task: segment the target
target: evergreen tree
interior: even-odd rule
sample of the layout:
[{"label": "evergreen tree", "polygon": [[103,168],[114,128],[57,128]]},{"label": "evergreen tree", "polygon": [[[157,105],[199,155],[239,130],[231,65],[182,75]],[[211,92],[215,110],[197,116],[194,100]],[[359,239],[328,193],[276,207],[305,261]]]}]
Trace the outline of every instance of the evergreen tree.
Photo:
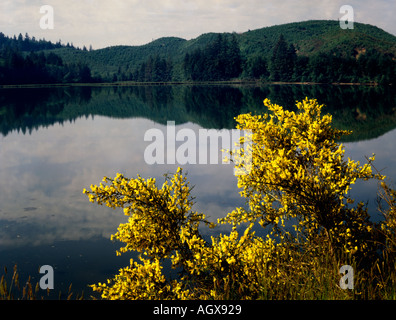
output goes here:
[{"label": "evergreen tree", "polygon": [[249,78],[257,79],[261,78],[265,78],[269,75],[267,63],[264,57],[260,56],[253,56],[248,59],[245,64],[244,71],[244,76],[246,76]]},{"label": "evergreen tree", "polygon": [[295,67],[297,59],[296,49],[295,48],[293,44],[290,44],[288,48],[287,57],[286,64],[287,62],[287,75],[288,81],[295,81],[294,77],[295,71]]},{"label": "evergreen tree", "polygon": [[295,62],[293,78],[293,82],[294,81],[300,82],[298,81],[305,82],[310,81],[309,75],[309,71],[307,67],[309,60],[309,58],[305,56],[297,56]]},{"label": "evergreen tree", "polygon": [[172,80],[172,76],[173,66],[172,61],[170,57],[168,57],[168,59],[166,61],[166,69],[164,81],[166,81],[168,82]]},{"label": "evergreen tree", "polygon": [[271,81],[291,81],[294,72],[294,68],[296,57],[295,49],[293,45],[288,46],[287,42],[285,40],[283,35],[281,35],[273,50],[271,58],[270,65]]},{"label": "evergreen tree", "polygon": [[226,71],[225,74],[225,78],[231,78],[239,76],[242,71],[242,61],[240,49],[235,34],[232,34],[231,40],[229,44],[226,59],[224,62]]},{"label": "evergreen tree", "polygon": [[242,59],[238,43],[234,34],[230,41],[220,33],[213,42],[209,43],[203,51],[199,48],[190,53],[186,53],[183,65],[186,78],[195,81],[209,81],[228,80],[239,75],[242,70]]}]

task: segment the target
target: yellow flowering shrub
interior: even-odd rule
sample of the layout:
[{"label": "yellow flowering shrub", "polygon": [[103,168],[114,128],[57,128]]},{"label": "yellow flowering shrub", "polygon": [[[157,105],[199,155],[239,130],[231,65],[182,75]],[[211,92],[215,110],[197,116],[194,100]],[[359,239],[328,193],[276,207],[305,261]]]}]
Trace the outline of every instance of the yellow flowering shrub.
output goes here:
[{"label": "yellow flowering shrub", "polygon": [[[124,214],[128,216],[128,222],[120,225],[117,232],[111,237],[126,244],[116,254],[128,251],[140,252],[140,263],[131,260],[130,266],[122,269],[114,278],[92,286],[105,299],[246,299],[269,298],[341,298],[350,297],[349,293],[338,287],[340,263],[354,263],[368,257],[374,257],[380,241],[373,240],[379,229],[387,236],[388,242],[395,229],[394,211],[386,224],[380,227],[370,222],[367,210],[362,203],[355,204],[349,193],[350,187],[359,179],[377,179],[382,182],[385,176],[371,172],[374,155],[363,165],[344,156],[344,146],[337,142],[340,136],[349,132],[331,128],[331,115],[321,115],[322,106],[315,100],[306,99],[297,103],[298,112],[288,111],[266,99],[264,103],[271,113],[262,115],[243,114],[237,117],[237,128],[251,132],[251,144],[243,148],[244,137],[240,139],[241,147],[236,151],[230,151],[231,159],[240,170],[249,165],[244,174],[238,175],[238,187],[242,189],[241,196],[247,198],[247,205],[236,209],[217,221],[221,224],[230,224],[232,228],[230,234],[219,234],[208,241],[201,235],[199,227],[203,224],[213,228],[217,225],[206,220],[205,215],[194,211],[190,185],[181,168],[172,176],[166,176],[161,188],[157,186],[155,179],[138,177],[132,180],[118,173],[114,179],[105,177],[99,185],[83,191],[91,201],[114,208],[123,208]],[[164,274],[162,265],[165,259],[170,260],[172,267],[179,271],[179,277],[171,279]],[[268,232],[265,237],[256,236],[253,227],[260,225]],[[253,161],[248,164],[242,160],[248,153]]]},{"label": "yellow flowering shrub", "polygon": [[248,200],[249,208],[238,208],[222,219],[222,223],[236,223],[257,221],[263,226],[272,226],[274,234],[279,234],[286,220],[298,219],[297,230],[309,240],[315,240],[324,233],[331,249],[340,248],[353,252],[366,249],[367,244],[363,239],[371,227],[366,209],[360,203],[355,209],[347,206],[355,201],[350,198],[348,192],[357,179],[386,178],[380,174],[374,175],[371,168],[374,155],[370,158],[368,163],[361,166],[359,162],[344,158],[344,146],[336,141],[342,136],[351,132],[336,129],[331,127],[332,115],[320,116],[323,105],[319,105],[315,99],[297,102],[298,113],[285,110],[265,98],[264,103],[273,114],[256,115],[244,114],[237,117],[238,129],[251,130],[253,142],[249,150],[241,154],[234,154],[234,160],[238,166],[244,166],[243,161],[238,161],[238,157],[244,157],[246,152],[250,152],[252,161],[249,174],[238,176],[238,186],[244,190],[240,194]]}]

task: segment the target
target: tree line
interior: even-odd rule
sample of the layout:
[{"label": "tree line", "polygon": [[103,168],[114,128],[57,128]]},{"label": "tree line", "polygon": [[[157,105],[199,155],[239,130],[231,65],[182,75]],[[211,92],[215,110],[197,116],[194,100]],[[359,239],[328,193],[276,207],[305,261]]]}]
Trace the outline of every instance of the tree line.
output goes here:
[{"label": "tree line", "polygon": [[71,63],[67,64],[62,61],[61,57],[52,52],[46,55],[42,52],[31,52],[25,56],[20,52],[10,48],[6,48],[0,51],[0,84],[29,84],[52,83],[86,83],[98,81],[91,76],[91,70],[86,64],[80,63]]},{"label": "tree line", "polygon": [[[71,43],[67,42],[66,44],[62,44],[61,40],[59,40],[55,43],[53,43],[44,39],[36,39],[33,35],[32,37],[27,33],[23,36],[20,32],[18,36],[14,35],[13,37],[7,37],[4,33],[0,32],[0,49],[4,49],[6,47],[22,52],[23,51],[29,52],[62,48],[70,48],[84,51],[88,51],[85,45],[83,48],[76,47]],[[92,45],[90,45],[88,50],[92,51]]]},{"label": "tree line", "polygon": [[135,68],[129,72],[123,72],[120,66],[117,73],[113,75],[113,81],[125,81],[148,82],[167,82],[172,81],[173,62],[170,58],[166,59],[162,58],[157,55],[153,56],[151,54],[148,59]]},{"label": "tree line", "polygon": [[391,54],[384,54],[372,49],[364,50],[361,53],[354,49],[348,55],[341,51],[331,51],[327,53],[322,52],[309,57],[297,55],[295,46],[286,42],[285,38],[281,35],[273,49],[272,54],[268,60],[259,55],[248,58],[245,63],[242,77],[249,78],[260,78],[266,81],[305,82],[330,83],[339,82],[374,82],[382,84],[396,84],[396,68],[395,57]]},{"label": "tree line", "polygon": [[[55,44],[49,41],[42,39],[37,40],[35,37],[31,37],[26,33],[24,37],[20,34],[11,38],[6,36],[0,32],[0,84],[29,84],[52,83],[86,83],[98,81],[102,79],[96,79],[92,77],[90,68],[85,64],[80,62],[72,63],[64,63],[60,56],[52,52],[44,54],[42,50],[47,50],[56,49],[64,47],[69,48],[79,49],[68,43],[64,46],[60,40]],[[87,51],[86,46],[82,51]]]},{"label": "tree line", "polygon": [[255,55],[244,58],[241,53],[235,34],[230,39],[219,34],[216,40],[208,45],[203,50],[199,48],[185,55],[183,65],[186,80],[199,81],[208,81],[229,80],[233,78],[252,79],[259,79],[270,82],[310,82],[323,83],[374,82],[382,84],[396,84],[396,64],[394,54],[382,53],[374,49],[369,49],[360,53],[355,49],[348,53],[341,50],[320,53],[310,56],[299,56],[294,44],[287,42],[282,34],[272,50],[272,54],[267,58],[263,55]]},{"label": "tree line", "polygon": [[[221,81],[235,79],[259,79],[265,82],[310,82],[323,83],[346,82],[374,82],[382,84],[396,84],[396,64],[394,55],[390,53],[383,53],[371,48],[364,50],[334,50],[317,53],[311,56],[298,55],[295,44],[287,42],[282,34],[279,38],[269,56],[262,53],[242,55],[236,34],[218,34],[212,41],[201,47],[183,53],[181,58],[161,56],[157,54],[148,56],[143,62],[133,64],[129,61],[121,61],[116,72],[93,76],[87,63],[77,62],[65,63],[60,56],[52,52],[44,54],[42,50],[51,50],[65,47],[74,48],[72,44],[63,45],[60,40],[54,44],[48,41],[31,38],[27,35],[10,38],[0,32],[0,84],[88,82],[108,82],[125,81],[148,82],[191,81]],[[88,51],[85,46],[81,51]]]},{"label": "tree line", "polygon": [[[243,61],[236,37],[233,35],[229,38],[219,34],[215,40],[207,45],[204,49],[197,48],[197,49],[185,54],[182,65],[179,65],[183,72],[180,79],[190,81],[214,81],[227,80],[237,77],[241,74]],[[124,70],[119,66],[117,73],[113,75],[112,81],[160,82],[168,82],[176,79],[174,72],[175,62],[169,57],[166,59],[157,55],[150,55],[146,60],[130,71]]]}]

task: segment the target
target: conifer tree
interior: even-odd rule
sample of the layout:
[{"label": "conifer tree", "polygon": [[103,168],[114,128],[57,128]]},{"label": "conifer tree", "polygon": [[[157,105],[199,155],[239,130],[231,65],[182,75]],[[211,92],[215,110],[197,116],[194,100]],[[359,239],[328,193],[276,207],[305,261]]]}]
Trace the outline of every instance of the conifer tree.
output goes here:
[{"label": "conifer tree", "polygon": [[271,78],[272,81],[291,81],[292,79],[293,72],[296,56],[295,49],[293,45],[288,46],[287,42],[285,40],[283,35],[281,35],[273,50],[270,62],[270,66]]}]

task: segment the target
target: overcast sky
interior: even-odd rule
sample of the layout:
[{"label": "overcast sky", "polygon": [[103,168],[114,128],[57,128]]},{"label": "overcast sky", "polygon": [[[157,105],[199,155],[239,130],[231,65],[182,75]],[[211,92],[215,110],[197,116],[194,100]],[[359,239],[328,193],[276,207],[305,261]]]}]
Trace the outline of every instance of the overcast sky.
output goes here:
[{"label": "overcast sky", "polygon": [[[322,19],[332,19],[337,20],[343,16],[339,8],[346,3],[354,8],[354,21],[375,25],[396,36],[396,0],[319,0],[315,1],[307,0],[165,0],[0,0],[0,31],[9,36],[28,33],[29,35],[55,42],[61,39],[63,43],[72,42],[75,46],[92,45],[94,49],[115,45],[140,45],[165,36],[175,36],[187,39],[191,39],[208,32],[242,32],[273,25],[300,21]],[[54,12],[54,28],[44,30],[40,29],[40,19],[45,15],[39,11],[42,5],[52,5]]]}]

